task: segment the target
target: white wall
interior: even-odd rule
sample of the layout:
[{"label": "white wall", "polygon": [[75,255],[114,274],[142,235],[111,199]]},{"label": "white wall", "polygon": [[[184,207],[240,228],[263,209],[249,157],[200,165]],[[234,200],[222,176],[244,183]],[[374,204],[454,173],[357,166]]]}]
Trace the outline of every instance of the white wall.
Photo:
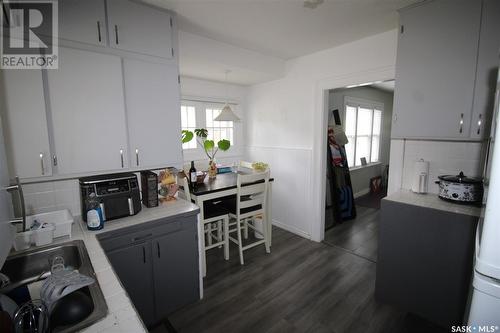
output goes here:
[{"label": "white wall", "polygon": [[393,93],[370,87],[354,87],[356,88],[337,89],[331,90],[329,94],[329,105],[328,114],[331,125],[334,121],[331,111],[337,109],[340,111],[342,119],[344,119],[344,98],[347,96],[378,102],[384,104],[384,109],[382,117],[381,139],[380,146],[380,164],[370,165],[364,167],[351,169],[350,173],[351,177],[353,192],[355,196],[364,194],[369,191],[369,182],[371,178],[381,175],[385,171],[385,166],[389,164],[390,137],[392,120],[393,98]]},{"label": "white wall", "polygon": [[[337,86],[333,84],[324,89],[338,88],[350,84],[357,84],[358,77],[370,77],[370,73],[385,69],[393,70],[395,66],[397,38],[397,32],[393,30],[330,49],[288,61],[286,77],[278,80],[252,86],[247,97],[246,120],[246,128],[248,151],[247,159],[269,162],[275,182],[273,186],[273,223],[283,227],[302,236],[319,240],[318,226],[321,222],[320,206],[324,208],[324,200],[319,193],[324,185],[324,175],[320,175],[322,154],[320,142],[326,137],[326,128],[319,129],[320,120],[323,116],[323,104],[319,102],[322,88],[326,81],[345,82]],[[394,78],[382,77],[376,79],[383,80]]]}]

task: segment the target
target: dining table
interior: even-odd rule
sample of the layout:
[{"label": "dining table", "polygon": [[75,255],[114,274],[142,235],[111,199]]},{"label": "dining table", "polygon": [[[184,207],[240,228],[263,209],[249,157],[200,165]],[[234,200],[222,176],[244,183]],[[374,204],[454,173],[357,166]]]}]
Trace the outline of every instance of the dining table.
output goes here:
[{"label": "dining table", "polygon": [[[204,202],[210,200],[218,199],[237,194],[237,180],[238,174],[242,174],[242,175],[255,173],[259,172],[252,169],[243,167],[239,167],[236,172],[232,172],[217,174],[216,178],[206,178],[203,183],[198,183],[196,187],[190,189],[191,199],[200,207],[204,207]],[[269,181],[264,216],[264,224],[268,229],[269,245],[272,246],[272,183],[274,182],[274,178],[270,178]],[[203,209],[200,209],[199,218],[203,221]],[[251,185],[252,184],[246,184],[242,186]]]}]

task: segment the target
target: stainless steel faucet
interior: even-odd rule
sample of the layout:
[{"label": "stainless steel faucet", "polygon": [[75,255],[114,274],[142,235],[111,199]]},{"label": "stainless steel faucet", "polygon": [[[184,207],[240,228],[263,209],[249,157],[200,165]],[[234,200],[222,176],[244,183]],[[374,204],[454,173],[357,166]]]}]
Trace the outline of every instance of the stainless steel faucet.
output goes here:
[{"label": "stainless steel faucet", "polygon": [[26,218],[26,212],[25,205],[24,196],[22,188],[21,183],[18,176],[16,176],[15,179],[16,180],[16,184],[6,187],[5,189],[10,192],[17,191],[19,197],[21,212],[22,217],[11,220],[10,223],[15,224],[23,223],[22,224],[23,232],[27,231]]}]

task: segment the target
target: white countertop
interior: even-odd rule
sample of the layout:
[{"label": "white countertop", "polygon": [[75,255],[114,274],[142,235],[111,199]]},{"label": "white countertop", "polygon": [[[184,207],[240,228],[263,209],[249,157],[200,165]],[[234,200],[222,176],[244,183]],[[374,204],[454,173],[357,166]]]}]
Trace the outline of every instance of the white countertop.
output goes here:
[{"label": "white countertop", "polygon": [[385,197],[383,200],[385,200],[407,204],[444,211],[465,215],[481,217],[483,214],[483,207],[471,205],[456,203],[440,199],[437,194],[430,193],[422,194],[415,193],[409,190],[401,190]]},{"label": "white countertop", "polygon": [[86,229],[86,226],[79,216],[75,217],[75,222],[72,227],[72,237],[62,237],[55,240],[54,244],[66,242],[70,240],[83,240],[87,249],[93,268],[97,276],[98,281],[108,307],[108,315],[104,318],[79,332],[92,333],[107,332],[126,332],[135,333],[148,331],[138,314],[126,292],[119,280],[107,258],[96,237],[97,234],[119,229],[168,217],[187,212],[194,212],[198,210],[198,206],[181,199],[160,204],[160,206],[152,208],[147,208],[143,206],[142,210],[137,215],[114,220],[107,222],[102,230],[96,231],[90,231]]}]

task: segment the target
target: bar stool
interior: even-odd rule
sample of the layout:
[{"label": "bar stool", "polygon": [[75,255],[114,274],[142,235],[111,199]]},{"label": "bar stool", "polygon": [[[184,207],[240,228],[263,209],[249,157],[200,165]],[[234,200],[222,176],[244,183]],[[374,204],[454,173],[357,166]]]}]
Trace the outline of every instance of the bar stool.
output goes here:
[{"label": "bar stool", "polygon": [[[206,275],[206,251],[210,250],[210,249],[222,246],[224,247],[224,256],[225,260],[229,260],[229,218],[227,209],[221,205],[208,201],[204,203],[204,207],[200,207],[203,211],[204,219],[199,221],[198,236],[200,238],[203,251],[201,251],[202,261],[202,271],[204,278]],[[182,191],[179,191],[187,201],[192,202],[187,178],[184,176],[180,182],[182,186]],[[217,230],[217,235],[212,234]]]}]

